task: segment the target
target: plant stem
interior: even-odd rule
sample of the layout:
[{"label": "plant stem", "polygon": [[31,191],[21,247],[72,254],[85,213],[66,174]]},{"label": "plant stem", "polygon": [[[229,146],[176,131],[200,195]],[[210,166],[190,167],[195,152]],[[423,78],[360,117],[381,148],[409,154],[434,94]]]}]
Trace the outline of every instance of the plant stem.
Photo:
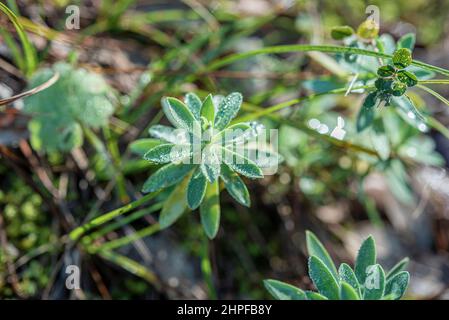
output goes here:
[{"label": "plant stem", "polygon": [[139,199],[119,208],[111,211],[98,217],[93,219],[87,223],[74,229],[74,230],[70,232],[69,236],[71,240],[75,241],[79,239],[81,235],[82,235],[93,228],[98,226],[119,216],[126,213],[143,204],[149,201],[155,197],[160,191],[148,194]]},{"label": "plant stem", "polygon": [[210,299],[216,300],[217,296],[216,291],[214,285],[212,269],[212,266],[209,255],[209,240],[204,231],[202,233],[203,235],[201,251],[201,268],[203,275],[205,281],[208,289],[208,295]]}]

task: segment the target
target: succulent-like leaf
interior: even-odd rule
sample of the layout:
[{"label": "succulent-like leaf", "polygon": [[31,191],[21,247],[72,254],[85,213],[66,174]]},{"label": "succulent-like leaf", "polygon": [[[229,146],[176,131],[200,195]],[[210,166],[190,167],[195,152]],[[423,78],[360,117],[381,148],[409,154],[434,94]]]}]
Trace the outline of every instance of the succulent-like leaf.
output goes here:
[{"label": "succulent-like leaf", "polygon": [[412,73],[404,70],[400,70],[397,74],[398,80],[405,84],[407,87],[411,87],[415,86],[418,82],[418,80],[416,76]]},{"label": "succulent-like leaf", "polygon": [[183,181],[173,190],[169,196],[164,202],[159,218],[159,223],[161,228],[163,229],[168,227],[178,220],[181,215],[187,210],[186,195],[187,185],[189,181],[189,177],[185,177]]},{"label": "succulent-like leaf", "polygon": [[135,154],[142,156],[146,153],[151,149],[164,143],[160,140],[156,139],[147,138],[145,139],[140,139],[133,142],[129,145],[129,150]]},{"label": "succulent-like leaf", "polygon": [[335,40],[341,40],[354,34],[355,32],[353,28],[349,26],[345,25],[346,26],[337,26],[332,28],[331,31],[331,37]]},{"label": "succulent-like leaf", "polygon": [[217,180],[220,174],[221,164],[221,156],[220,154],[221,150],[218,146],[214,145],[210,145],[204,149],[203,148],[202,159],[200,167],[204,176],[206,177],[209,182],[213,182]]},{"label": "succulent-like leaf", "polygon": [[404,258],[395,265],[388,273],[386,277],[387,282],[388,281],[393,277],[400,272],[404,271],[410,261],[409,258]]},{"label": "succulent-like leaf", "polygon": [[385,274],[383,268],[378,264],[367,267],[367,275],[364,284],[364,300],[377,300],[381,299],[384,293],[385,285]]},{"label": "succulent-like leaf", "polygon": [[194,210],[199,207],[205,195],[207,184],[206,177],[202,174],[201,170],[197,169],[190,179],[187,190],[187,202],[190,209]]},{"label": "succulent-like leaf", "polygon": [[387,282],[385,290],[385,296],[393,296],[393,299],[400,299],[405,293],[407,289],[410,277],[409,273],[406,271],[401,271],[394,276],[389,280]]},{"label": "succulent-like leaf", "polygon": [[354,272],[351,267],[347,264],[346,263],[342,263],[339,268],[339,274],[340,280],[345,282],[352,286],[356,291],[360,296],[361,291],[360,290],[360,285]]},{"label": "succulent-like leaf", "polygon": [[204,199],[200,206],[200,210],[201,222],[205,231],[206,235],[211,239],[215,237],[219,229],[220,215],[219,190],[219,185],[217,179],[216,181],[207,185],[206,192]]},{"label": "succulent-like leaf", "polygon": [[307,248],[309,256],[315,256],[321,260],[327,267],[329,269],[336,280],[338,279],[338,275],[337,270],[329,254],[323,245],[318,239],[313,232],[306,230],[306,240]]},{"label": "succulent-like leaf", "polygon": [[396,70],[395,69],[393,66],[389,65],[386,65],[381,67],[377,70],[377,74],[381,77],[390,77],[394,75]]},{"label": "succulent-like leaf", "polygon": [[152,162],[162,164],[172,162],[177,162],[190,156],[191,154],[191,147],[192,146],[188,145],[161,144],[151,149],[144,154],[144,159]]},{"label": "succulent-like leaf", "polygon": [[201,117],[204,117],[209,123],[214,124],[215,113],[215,109],[212,95],[210,94],[209,94],[204,101],[201,108]]},{"label": "succulent-like leaf", "polygon": [[224,161],[230,168],[238,173],[250,178],[263,178],[263,172],[254,162],[243,156],[226,148],[222,148],[223,152],[222,153],[223,157],[222,157]]},{"label": "succulent-like leaf", "polygon": [[279,300],[306,300],[306,296],[303,290],[286,283],[275,280],[269,279],[263,281],[265,287],[270,293],[273,297]]},{"label": "succulent-like leaf", "polygon": [[321,260],[315,256],[311,256],[308,263],[309,269],[309,275],[319,292],[319,293],[332,300],[339,300],[339,287],[334,277],[331,272]]},{"label": "succulent-like leaf", "polygon": [[405,48],[400,48],[395,51],[393,55],[393,64],[398,68],[403,69],[407,67],[411,64],[412,60],[411,52],[409,49]]},{"label": "succulent-like leaf", "polygon": [[213,142],[217,143],[221,143],[223,145],[227,145],[236,143],[237,144],[242,143],[246,141],[247,132],[251,132],[252,128],[248,124],[244,123],[236,123],[238,124],[232,125],[221,131],[213,138]]},{"label": "succulent-like leaf", "polygon": [[162,104],[165,115],[176,128],[184,129],[190,131],[188,132],[193,132],[194,124],[197,121],[192,113],[185,104],[181,101],[175,98],[171,97],[166,97],[162,99]]},{"label": "succulent-like leaf", "polygon": [[354,288],[346,282],[344,281],[343,280],[340,284],[340,300],[360,300],[360,298],[356,290],[354,290]]},{"label": "succulent-like leaf", "polygon": [[225,97],[221,102],[215,117],[215,122],[214,127],[218,130],[223,130],[237,114],[239,110],[242,103],[243,99],[242,95],[240,93],[234,92]]},{"label": "succulent-like leaf", "polygon": [[189,172],[194,166],[190,164],[175,164],[171,163],[166,165],[165,165],[159,169],[145,181],[145,182],[141,191],[145,193],[158,191],[159,190],[173,185],[181,181]]},{"label": "succulent-like leaf", "polygon": [[376,92],[372,92],[366,97],[362,106],[358,114],[357,121],[357,132],[361,132],[362,131],[371,125],[374,119],[375,113],[375,107],[377,104],[377,94]]},{"label": "succulent-like leaf", "polygon": [[175,133],[175,129],[164,125],[158,125],[160,124],[152,126],[149,130],[149,134],[153,137],[157,139],[159,139],[175,144],[179,142],[179,140]]},{"label": "succulent-like leaf", "polygon": [[360,248],[356,259],[355,266],[355,272],[358,282],[362,285],[364,284],[367,276],[367,268],[375,264],[376,264],[376,255],[375,242],[372,236],[369,236],[362,244]]},{"label": "succulent-like leaf", "polygon": [[241,178],[226,165],[222,163],[221,169],[221,173],[220,175],[228,192],[236,201],[245,206],[250,207],[250,196],[245,184],[244,183]]},{"label": "succulent-like leaf", "polygon": [[328,298],[316,292],[310,291],[305,291],[305,293],[308,301],[309,300],[328,300]]},{"label": "succulent-like leaf", "polygon": [[185,102],[187,106],[194,116],[196,120],[200,121],[200,118],[202,103],[201,99],[195,94],[193,93],[187,93],[185,96]]},{"label": "succulent-like leaf", "polygon": [[391,93],[395,96],[401,96],[405,93],[407,89],[407,85],[406,84],[399,81],[394,81],[392,84],[391,89]]}]

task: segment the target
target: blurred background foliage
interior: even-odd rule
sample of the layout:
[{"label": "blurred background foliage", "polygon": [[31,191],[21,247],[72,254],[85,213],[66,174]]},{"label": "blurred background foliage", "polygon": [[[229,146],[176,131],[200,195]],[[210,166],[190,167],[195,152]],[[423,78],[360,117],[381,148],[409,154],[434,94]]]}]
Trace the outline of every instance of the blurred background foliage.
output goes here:
[{"label": "blurred background foliage", "polygon": [[[330,37],[331,28],[338,25],[358,26],[366,19],[365,7],[376,4],[380,10],[380,34],[390,34],[395,42],[408,33],[417,34],[413,58],[443,67],[449,67],[448,0],[387,1],[275,0],[89,1],[10,1],[3,1],[18,17],[34,49],[26,51],[16,30],[5,15],[0,15],[0,98],[10,96],[44,81],[32,82],[51,68],[67,68],[76,75],[73,86],[58,84],[36,96],[0,108],[0,298],[156,299],[161,298],[269,298],[261,283],[264,278],[274,278],[308,289],[305,241],[305,229],[313,230],[323,242],[336,262],[352,262],[363,238],[372,233],[378,245],[379,260],[389,268],[402,256],[410,256],[411,283],[406,299],[449,299],[449,180],[448,106],[418,88],[408,92],[418,110],[435,120],[424,133],[391,107],[378,107],[374,126],[358,134],[354,125],[365,95],[357,93],[320,96],[258,119],[269,128],[279,129],[279,150],[285,160],[276,174],[259,181],[247,181],[251,196],[252,208],[241,207],[222,193],[222,223],[216,240],[205,243],[197,212],[186,213],[173,227],[158,233],[155,227],[158,213],[169,192],[160,193],[148,203],[102,226],[80,244],[69,243],[66,236],[71,230],[97,216],[143,197],[138,190],[156,166],[141,159],[131,142],[139,138],[148,138],[148,128],[155,123],[166,123],[160,108],[161,96],[181,96],[191,90],[204,98],[208,92],[224,94],[239,90],[243,95],[246,114],[284,102],[349,85],[353,69],[336,56],[315,52],[255,56],[213,71],[206,71],[211,62],[226,55],[281,44],[342,44]],[[309,121],[316,118],[331,131],[336,125],[338,116],[344,117],[347,145],[311,129]],[[65,290],[66,265],[81,266],[81,290]],[[81,30],[66,30],[67,5],[79,5]],[[100,115],[84,113],[88,104],[105,109]],[[36,134],[38,120],[48,136]],[[447,97],[448,90],[440,84],[437,91]],[[67,143],[66,131],[76,132]],[[369,72],[363,82],[376,78]],[[44,113],[51,110],[51,122]]]}]

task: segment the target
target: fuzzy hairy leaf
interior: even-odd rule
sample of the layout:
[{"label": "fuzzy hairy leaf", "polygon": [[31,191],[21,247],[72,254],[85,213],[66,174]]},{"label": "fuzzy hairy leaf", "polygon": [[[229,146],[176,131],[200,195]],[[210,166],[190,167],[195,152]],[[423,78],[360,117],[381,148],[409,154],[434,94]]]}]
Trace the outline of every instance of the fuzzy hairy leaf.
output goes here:
[{"label": "fuzzy hairy leaf", "polygon": [[178,138],[175,133],[175,129],[164,125],[158,125],[160,124],[152,126],[149,130],[149,134],[153,137],[157,139],[159,139],[175,144],[179,142]]},{"label": "fuzzy hairy leaf", "polygon": [[252,130],[251,126],[246,123],[238,123],[228,127],[217,134],[213,139],[214,142],[219,143],[223,145],[227,145],[237,143],[241,143],[245,142],[247,136]]},{"label": "fuzzy hairy leaf", "polygon": [[144,154],[144,159],[152,162],[162,164],[172,162],[177,162],[190,156],[191,154],[191,150],[190,145],[161,144],[151,149]]},{"label": "fuzzy hairy leaf", "polygon": [[206,192],[204,199],[200,206],[200,210],[201,222],[205,231],[206,235],[211,239],[215,237],[219,229],[220,217],[219,187],[218,180],[207,185]]},{"label": "fuzzy hairy leaf", "polygon": [[378,264],[368,267],[366,279],[364,283],[364,300],[377,300],[381,299],[384,293],[385,285],[385,274],[383,268]]},{"label": "fuzzy hairy leaf", "polygon": [[275,280],[269,279],[263,281],[265,287],[270,293],[273,297],[279,300],[306,300],[306,296],[303,290],[286,283]]},{"label": "fuzzy hairy leaf", "polygon": [[396,300],[400,299],[405,293],[407,289],[410,277],[409,273],[406,271],[401,271],[394,276],[389,280],[387,282],[385,290],[385,294],[386,296],[390,296],[390,295]]},{"label": "fuzzy hairy leaf", "polygon": [[197,169],[190,179],[187,190],[187,202],[190,209],[194,210],[199,207],[205,195],[207,185],[207,181],[205,177],[200,170]]},{"label": "fuzzy hairy leaf", "polygon": [[185,177],[183,181],[173,190],[169,196],[164,202],[159,218],[159,222],[161,229],[166,228],[170,226],[180,218],[187,208],[186,197],[187,184],[189,181],[189,177]]},{"label": "fuzzy hairy leaf", "polygon": [[307,230],[306,233],[306,238],[307,248],[309,256],[315,256],[321,260],[331,272],[335,279],[337,280],[338,278],[337,270],[329,254],[323,245],[318,239],[315,234]]},{"label": "fuzzy hairy leaf", "polygon": [[242,103],[243,99],[242,95],[240,93],[234,92],[225,97],[221,102],[219,106],[217,114],[215,116],[215,123],[214,127],[218,130],[223,130],[237,114],[239,110]]},{"label": "fuzzy hairy leaf", "polygon": [[162,104],[165,115],[176,128],[184,129],[190,131],[188,132],[193,132],[194,123],[197,122],[193,114],[183,102],[175,98],[171,97],[166,97],[162,99]]},{"label": "fuzzy hairy leaf", "polygon": [[143,193],[154,192],[159,190],[173,185],[177,183],[183,179],[189,172],[193,167],[193,165],[187,164],[174,164],[170,163],[170,164],[165,165],[159,169],[145,181],[142,190]]},{"label": "fuzzy hairy leaf", "polygon": [[222,153],[224,162],[233,170],[240,174],[250,178],[262,178],[263,174],[262,170],[251,160],[241,155],[226,148],[222,148],[223,152]]},{"label": "fuzzy hairy leaf", "polygon": [[130,151],[134,153],[143,157],[145,153],[146,153],[151,149],[164,143],[161,140],[148,138],[146,139],[140,139],[133,142],[129,145],[129,147]]},{"label": "fuzzy hairy leaf", "polygon": [[221,169],[221,173],[220,175],[228,192],[236,201],[245,206],[250,207],[250,196],[245,184],[244,183],[241,178],[226,165],[222,163]]},{"label": "fuzzy hairy leaf", "polygon": [[342,263],[339,268],[339,276],[340,280],[345,282],[352,286],[356,291],[359,295],[360,293],[360,285],[354,272],[351,267],[347,264],[346,263]]},{"label": "fuzzy hairy leaf", "polygon": [[321,260],[314,256],[310,256],[308,265],[309,269],[309,275],[319,292],[319,293],[332,300],[339,300],[339,287],[334,277],[331,272]]},{"label": "fuzzy hairy leaf", "polygon": [[376,264],[376,255],[375,242],[372,236],[369,236],[362,244],[358,252],[355,264],[355,272],[358,282],[362,285],[364,284],[367,276],[367,268],[372,265]]},{"label": "fuzzy hairy leaf", "polygon": [[201,99],[195,94],[193,93],[187,93],[185,96],[185,102],[187,106],[194,116],[196,120],[200,121],[200,115],[201,111],[202,103]]},{"label": "fuzzy hairy leaf", "polygon": [[404,270],[407,266],[410,260],[408,259],[410,258],[404,258],[395,265],[388,273],[386,277],[387,282],[388,281],[393,277],[400,272],[404,271]]},{"label": "fuzzy hairy leaf", "polygon": [[215,113],[215,109],[212,95],[210,94],[209,94],[204,101],[201,108],[201,117],[204,117],[209,123],[214,124]]},{"label": "fuzzy hairy leaf", "polygon": [[344,281],[343,280],[340,284],[340,300],[360,300],[360,298],[357,292],[351,285]]},{"label": "fuzzy hairy leaf", "polygon": [[203,174],[209,182],[213,182],[217,180],[220,174],[221,167],[220,152],[221,151],[216,145],[211,145],[204,149],[203,150],[202,159],[200,167]]}]

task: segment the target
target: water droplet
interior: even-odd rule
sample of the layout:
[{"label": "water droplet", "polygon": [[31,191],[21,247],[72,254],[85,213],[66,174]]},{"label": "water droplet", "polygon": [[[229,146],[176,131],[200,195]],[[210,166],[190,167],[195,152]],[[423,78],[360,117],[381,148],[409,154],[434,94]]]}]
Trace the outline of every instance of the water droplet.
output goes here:
[{"label": "water droplet", "polygon": [[428,128],[426,124],[422,123],[421,122],[418,126],[418,129],[422,132],[427,132],[428,130]]},{"label": "water droplet", "polygon": [[327,125],[323,124],[321,124],[318,130],[319,133],[321,134],[325,134],[329,132],[329,129]]},{"label": "water droplet", "polygon": [[308,125],[309,123],[309,127],[313,129],[317,129],[320,125],[321,124],[319,120],[314,118],[310,120],[309,119]]},{"label": "water droplet", "polygon": [[416,117],[416,116],[413,112],[409,111],[407,114],[407,116],[411,119],[415,119]]}]

